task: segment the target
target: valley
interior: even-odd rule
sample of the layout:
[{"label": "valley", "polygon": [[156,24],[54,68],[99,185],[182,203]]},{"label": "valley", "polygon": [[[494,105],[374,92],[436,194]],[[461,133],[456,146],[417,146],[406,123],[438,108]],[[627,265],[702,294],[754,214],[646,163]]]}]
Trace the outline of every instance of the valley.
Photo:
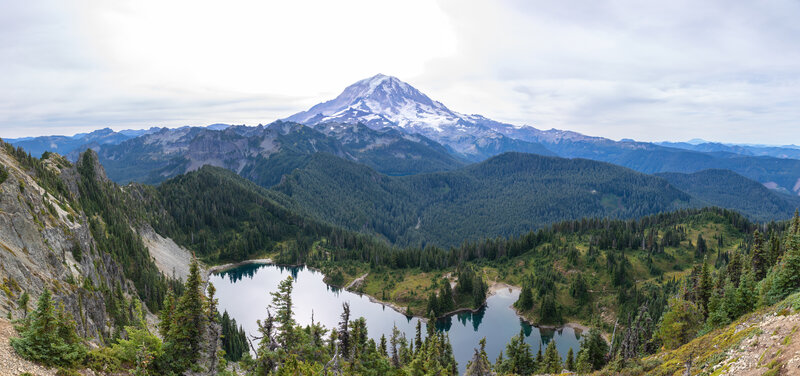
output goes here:
[{"label": "valley", "polygon": [[[476,115],[458,114],[395,78],[380,75],[350,86],[340,98],[269,125],[156,128],[136,133],[105,131],[67,138],[14,141],[35,151],[47,141],[71,150],[66,157],[47,150],[38,159],[23,148],[3,143],[0,158],[2,290],[0,312],[17,324],[19,339],[9,340],[15,351],[48,366],[111,373],[144,369],[153,374],[223,374],[285,372],[317,374],[329,366],[350,374],[474,374],[476,368],[489,367],[502,374],[532,374],[568,369],[582,373],[667,374],[682,362],[693,361],[693,375],[710,370],[765,366],[739,362],[727,353],[703,354],[682,350],[699,342],[729,348],[746,342],[755,331],[727,334],[731,325],[772,310],[796,316],[799,202],[791,181],[800,175],[800,162],[773,149],[730,149],[726,152],[589,137],[571,132],[510,126]],[[32,350],[44,334],[36,317],[48,317],[65,335],[59,352],[44,356]],[[796,361],[774,353],[766,369],[785,369]],[[784,319],[773,330],[791,338]]]}]

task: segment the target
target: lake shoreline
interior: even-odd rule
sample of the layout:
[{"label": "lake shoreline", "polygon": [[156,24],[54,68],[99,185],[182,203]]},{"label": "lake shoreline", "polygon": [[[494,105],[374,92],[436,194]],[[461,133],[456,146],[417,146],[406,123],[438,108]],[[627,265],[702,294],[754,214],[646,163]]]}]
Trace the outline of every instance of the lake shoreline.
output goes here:
[{"label": "lake shoreline", "polygon": [[[274,265],[284,267],[304,267],[310,270],[321,273],[323,277],[327,277],[321,270],[305,264],[287,265],[289,264],[275,264],[271,258],[263,258],[261,259],[252,259],[234,263],[229,263],[213,266],[206,269],[206,280],[211,274],[224,272],[241,266],[254,264],[265,265]],[[506,289],[510,292],[521,289],[520,287],[508,284],[504,282],[494,281],[489,287],[486,299],[480,307],[474,308],[460,308],[446,313],[437,319],[445,319],[460,313],[476,313],[487,306],[488,298]],[[560,325],[546,325],[534,323],[522,315],[513,305],[508,306],[515,312],[517,317],[528,325],[542,329],[555,330],[567,327],[584,332],[588,332],[590,327],[574,322],[570,322]],[[395,303],[381,300],[369,294],[364,293],[348,288],[354,284],[355,280],[346,286],[338,286],[326,283],[331,286],[345,290],[362,296],[366,296],[372,303],[380,304],[385,307],[388,307],[409,318],[405,308],[401,307]],[[425,322],[429,319],[415,314],[409,317],[415,317]],[[357,277],[356,280],[366,276],[362,275],[361,277]]]},{"label": "lake shoreline", "polygon": [[224,272],[238,267],[251,264],[270,265],[274,264],[271,258],[264,258],[262,259],[254,259],[246,260],[234,263],[228,263],[219,265],[215,265],[210,267],[205,270],[206,276],[206,280],[212,274]]}]

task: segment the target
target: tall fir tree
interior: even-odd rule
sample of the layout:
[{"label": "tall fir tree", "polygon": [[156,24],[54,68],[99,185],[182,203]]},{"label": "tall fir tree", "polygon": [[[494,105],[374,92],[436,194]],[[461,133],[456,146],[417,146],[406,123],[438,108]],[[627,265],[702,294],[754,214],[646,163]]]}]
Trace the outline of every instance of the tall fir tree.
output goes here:
[{"label": "tall fir tree", "polygon": [[296,323],[294,319],[293,310],[292,292],[294,279],[290,276],[279,283],[277,291],[271,293],[272,297],[272,301],[271,305],[275,312],[275,320],[277,327],[276,339],[281,348],[290,353],[296,343],[295,338],[295,329]]},{"label": "tall fir tree", "polygon": [[765,249],[763,235],[756,229],[753,235],[753,247],[751,259],[752,270],[753,270],[755,280],[759,281],[765,277],[768,269],[768,257]]},{"label": "tall fir tree", "polygon": [[205,329],[207,316],[205,310],[205,299],[201,288],[202,282],[197,259],[193,258],[190,267],[190,272],[185,285],[184,293],[178,300],[172,316],[172,321],[169,325],[169,332],[165,339],[164,349],[167,362],[175,372],[182,372],[190,368],[199,359],[200,345],[200,340]]}]

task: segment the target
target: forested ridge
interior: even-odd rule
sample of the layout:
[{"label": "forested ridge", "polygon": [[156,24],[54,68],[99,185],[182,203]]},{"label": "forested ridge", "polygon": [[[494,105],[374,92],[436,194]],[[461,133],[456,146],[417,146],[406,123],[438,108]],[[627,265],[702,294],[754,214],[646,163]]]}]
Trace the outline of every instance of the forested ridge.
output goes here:
[{"label": "forested ridge", "polygon": [[677,190],[664,180],[605,163],[579,159],[573,160],[518,153],[507,153],[455,171],[399,177],[389,177],[348,161],[320,153],[314,155],[307,166],[288,175],[273,189],[286,196],[292,208],[319,219],[353,230],[377,234],[400,246],[424,246],[429,245],[450,246],[487,237],[512,236],[561,220],[591,217],[631,218],[692,206],[692,197]]},{"label": "forested ridge", "polygon": [[731,170],[705,170],[689,174],[677,173],[660,173],[655,175],[662,177],[679,189],[692,195],[707,205],[724,207],[741,212],[753,220],[764,221],[777,220],[790,218],[796,209],[800,207],[800,197],[792,193],[772,190],[757,182],[746,178],[732,171]]}]

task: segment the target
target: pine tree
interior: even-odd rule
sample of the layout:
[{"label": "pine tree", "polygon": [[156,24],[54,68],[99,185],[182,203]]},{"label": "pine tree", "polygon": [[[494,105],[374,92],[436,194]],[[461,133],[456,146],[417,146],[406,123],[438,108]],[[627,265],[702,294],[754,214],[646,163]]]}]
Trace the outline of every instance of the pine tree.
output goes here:
[{"label": "pine tree", "polygon": [[525,311],[530,310],[533,306],[533,295],[530,288],[526,286],[523,286],[522,290],[518,299],[515,305],[518,310]]},{"label": "pine tree", "polygon": [[534,359],[531,350],[530,345],[524,341],[525,336],[521,327],[519,335],[513,337],[506,345],[505,353],[507,358],[502,360],[502,353],[496,366],[498,373],[510,373],[522,375],[527,375],[535,372],[538,364]]},{"label": "pine tree", "polygon": [[454,299],[452,290],[449,281],[445,279],[443,282],[443,285],[440,292],[440,299],[438,307],[440,314],[444,314],[450,312],[454,310]]},{"label": "pine tree", "polygon": [[560,373],[562,369],[562,361],[560,356],[557,350],[554,340],[551,340],[546,349],[544,357],[544,361],[541,369],[546,373]]},{"label": "pine tree", "polygon": [[193,259],[190,268],[190,273],[185,284],[184,294],[179,298],[172,316],[172,321],[169,325],[169,331],[165,339],[164,349],[167,361],[175,372],[181,372],[187,369],[198,360],[200,348],[200,341],[206,322],[207,316],[204,310],[205,303],[201,287],[202,281],[197,260]]},{"label": "pine tree", "polygon": [[485,350],[486,341],[484,336],[480,341],[480,349],[476,348],[473,357],[470,362],[468,362],[466,369],[465,376],[488,376],[493,375],[492,368]]},{"label": "pine tree", "polygon": [[173,317],[175,306],[175,296],[173,290],[169,288],[163,302],[161,311],[159,313],[159,323],[158,325],[159,333],[165,341],[168,337],[171,323],[173,322]]},{"label": "pine tree", "polygon": [[695,256],[696,258],[700,258],[704,256],[707,250],[707,246],[705,241],[701,234],[698,234],[697,241],[696,240]]},{"label": "pine tree", "polygon": [[759,281],[765,277],[768,267],[768,262],[766,252],[764,248],[764,240],[762,234],[756,229],[753,235],[753,247],[751,259],[752,268],[755,280]]},{"label": "pine tree", "polygon": [[[792,233],[788,235],[785,244],[786,251],[776,269],[772,285],[769,294],[772,302],[776,302],[782,299],[796,291],[800,288],[800,234],[796,234],[794,229],[792,229]],[[794,217],[793,223],[797,222],[798,229],[800,229],[800,218]]]},{"label": "pine tree", "polygon": [[571,346],[568,351],[566,360],[565,361],[565,368],[570,371],[576,371],[573,348],[572,350]]},{"label": "pine tree", "polygon": [[386,338],[384,334],[382,334],[380,340],[378,349],[381,355],[385,357],[388,357],[387,346],[387,342]]},{"label": "pine tree", "polygon": [[26,359],[46,365],[51,366],[73,367],[80,363],[86,355],[86,349],[75,331],[74,321],[65,313],[61,307],[57,310],[53,307],[52,296],[49,289],[45,289],[37,302],[37,307],[23,322],[23,326],[16,328],[20,333],[21,338],[12,338],[10,342],[12,346],[19,355]]},{"label": "pine tree", "polygon": [[593,365],[589,355],[589,351],[582,346],[580,351],[579,349],[576,365],[576,372],[580,374],[590,374],[593,370]]},{"label": "pine tree", "polygon": [[581,344],[581,345],[578,355],[578,372],[584,372],[581,367],[581,356],[585,357],[585,362],[588,363],[590,370],[600,370],[606,363],[606,359],[605,357],[609,350],[609,346],[602,337],[599,331],[595,329],[590,329],[588,336]]},{"label": "pine tree", "polygon": [[755,308],[758,300],[756,289],[756,285],[752,272],[748,272],[741,277],[739,285],[735,292],[734,301],[734,308],[732,313],[737,317],[749,312]]},{"label": "pine tree", "polygon": [[657,334],[666,348],[673,349],[685,344],[695,336],[700,328],[702,321],[702,315],[701,310],[692,302],[677,298],[669,299],[669,307],[663,315],[658,329]]},{"label": "pine tree", "polygon": [[272,293],[272,307],[275,311],[275,321],[278,325],[276,335],[276,339],[281,348],[288,352],[292,350],[296,343],[295,338],[295,329],[296,323],[293,316],[293,306],[291,294],[293,287],[293,278],[290,276],[279,283],[277,291]]},{"label": "pine tree", "polygon": [[427,316],[428,315],[432,315],[437,318],[440,312],[439,305],[439,301],[435,293],[431,292],[429,295],[426,311]]},{"label": "pine tree", "polygon": [[742,264],[743,264],[742,257],[740,252],[735,252],[729,263],[727,267],[727,273],[728,277],[734,286],[738,286],[743,267]]},{"label": "pine tree", "polygon": [[20,297],[17,302],[17,305],[20,310],[22,310],[23,316],[23,318],[27,317],[28,312],[29,308],[28,306],[30,298],[29,294],[25,290]]},{"label": "pine tree", "polygon": [[713,290],[713,283],[709,268],[708,263],[704,261],[701,271],[698,284],[698,290],[696,294],[698,301],[698,305],[703,308],[704,312],[708,312],[708,301],[710,297]]},{"label": "pine tree", "polygon": [[418,320],[416,326],[415,338],[414,345],[417,351],[421,350],[422,345],[421,324],[421,320]]},{"label": "pine tree", "polygon": [[349,331],[350,319],[350,309],[349,302],[344,302],[342,306],[343,311],[341,315],[341,319],[339,323],[338,335],[340,346],[339,350],[347,360],[349,357],[351,346],[350,329]]}]

